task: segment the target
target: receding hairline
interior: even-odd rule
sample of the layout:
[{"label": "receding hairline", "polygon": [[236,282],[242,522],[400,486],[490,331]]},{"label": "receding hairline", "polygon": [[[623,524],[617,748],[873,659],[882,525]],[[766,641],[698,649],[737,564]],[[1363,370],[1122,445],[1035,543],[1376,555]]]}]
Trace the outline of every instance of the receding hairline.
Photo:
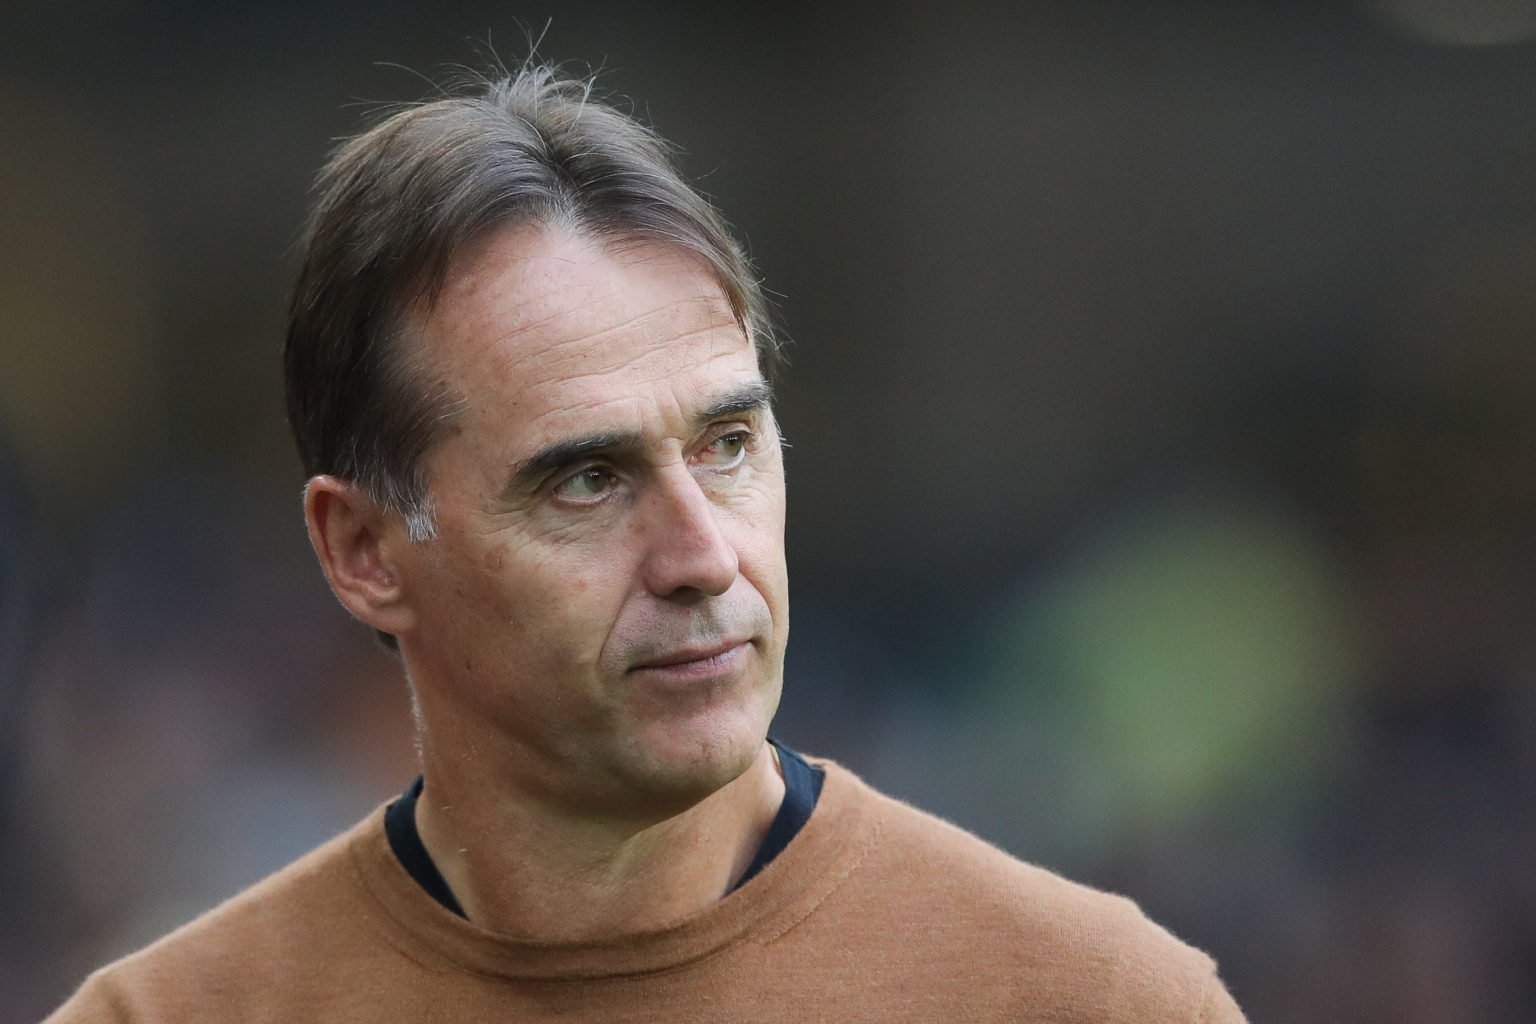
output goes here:
[{"label": "receding hairline", "polygon": [[[752,338],[749,324],[733,303],[729,283],[709,260],[689,246],[673,239],[659,238],[639,231],[607,230],[558,214],[546,217],[511,218],[487,226],[457,248],[447,259],[435,288],[423,283],[405,309],[411,317],[431,317],[441,299],[470,277],[477,276],[497,251],[505,247],[502,263],[548,254],[532,252],[549,240],[569,240],[596,253],[627,264],[640,265],[671,259],[699,271],[714,284],[711,300],[717,297],[732,319],[739,323],[756,349],[761,339]],[[527,251],[526,257],[512,250]]]},{"label": "receding hairline", "polygon": [[[524,250],[523,254],[505,254],[502,261],[536,260],[552,253],[532,251],[562,237],[624,264],[653,264],[666,258],[693,269],[711,284],[696,299],[722,316],[718,323],[700,323],[699,331],[733,325],[754,356],[764,394],[771,394],[764,350],[752,334],[752,328],[738,314],[711,263],[687,247],[650,238],[613,236],[556,218],[539,221],[515,220],[486,228],[481,235],[465,243],[450,259],[441,285],[434,294],[423,293],[404,312],[390,342],[389,361],[425,387],[439,410],[437,421],[443,432],[436,440],[452,430],[468,399],[451,386],[448,375],[433,358],[429,327],[444,301],[453,302],[456,287],[482,272],[499,276],[506,268],[486,270],[490,249],[503,245]],[[532,321],[517,324],[514,329],[485,340],[488,345],[502,344],[576,312],[580,306],[566,306]],[[618,329],[623,323],[601,329],[598,334]],[[652,313],[659,314],[667,306],[659,306]]]},{"label": "receding hairline", "polygon": [[[708,260],[685,245],[635,234],[594,231],[585,225],[568,223],[564,218],[533,220],[515,219],[488,227],[456,250],[447,263],[436,289],[421,289],[402,311],[394,336],[390,359],[405,357],[408,363],[412,354],[401,346],[408,345],[422,356],[425,327],[436,317],[443,303],[458,300],[460,289],[473,289],[501,278],[518,264],[541,260],[559,263],[557,247],[568,241],[600,258],[611,258],[624,266],[647,266],[672,261],[695,272],[710,285],[696,296],[701,305],[711,307],[735,324],[754,353],[764,377],[770,376],[761,339],[754,337],[753,325],[738,312],[720,275]],[[508,339],[577,310],[580,304],[563,308],[537,320],[521,324],[501,339]],[[561,283],[553,282],[546,293],[558,292]]]},{"label": "receding hairline", "polygon": [[675,160],[676,149],[649,126],[594,91],[592,75],[577,81],[561,67],[531,60],[514,71],[445,90],[423,102],[377,111],[378,119],[335,147],[315,180],[314,198],[301,243],[303,259],[290,303],[284,362],[288,416],[305,470],[357,481],[380,505],[408,516],[414,538],[431,536],[430,510],[418,459],[454,423],[462,407],[424,346],[413,344],[423,312],[430,317],[450,270],[481,242],[522,224],[545,229],[560,223],[574,226],[612,253],[650,244],[701,260],[765,377],[776,377],[782,358],[772,314],[745,248],[708,197],[685,178]]},{"label": "receding hairline", "polygon": [[549,146],[548,126],[502,107],[507,92],[524,73],[554,74],[559,86],[578,86],[582,93],[574,123],[589,111],[599,119],[612,116],[636,132],[631,136],[614,135],[614,144],[642,161],[654,159],[662,174],[647,170],[662,187],[676,186],[677,193],[659,207],[665,215],[657,222],[593,199],[583,187],[566,190],[563,182],[546,191],[542,181],[529,192],[542,194],[531,202],[492,216],[423,261],[414,273],[403,279],[391,307],[397,334],[404,325],[398,321],[422,311],[428,314],[457,268],[488,239],[512,230],[548,231],[561,227],[599,243],[612,253],[639,246],[653,246],[697,259],[706,268],[757,355],[762,372],[772,379],[783,357],[771,310],[753,273],[751,261],[709,198],[685,179],[673,162],[675,147],[652,128],[620,110],[595,91],[595,78],[567,79],[558,67],[531,63],[514,77],[473,82],[476,92],[444,95],[381,110],[379,120],[339,144],[322,174],[348,163],[348,153],[362,148],[395,148],[397,139],[459,122],[479,124],[486,138],[497,141],[509,120],[532,132],[542,145]]}]

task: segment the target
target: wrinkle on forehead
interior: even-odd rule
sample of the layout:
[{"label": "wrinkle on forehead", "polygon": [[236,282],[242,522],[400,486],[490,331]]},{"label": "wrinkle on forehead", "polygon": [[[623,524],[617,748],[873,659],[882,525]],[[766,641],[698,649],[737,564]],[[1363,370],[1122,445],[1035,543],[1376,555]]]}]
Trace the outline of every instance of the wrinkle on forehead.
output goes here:
[{"label": "wrinkle on forehead", "polygon": [[[522,226],[494,234],[462,255],[429,316],[444,340],[457,345],[502,346],[532,332],[562,336],[574,343],[656,318],[741,328],[727,299],[706,263],[684,250],[652,243],[618,246],[566,229]],[[647,307],[641,281],[662,283],[674,300]],[[612,300],[627,314],[604,323],[592,314],[613,305]],[[677,300],[678,283],[684,279],[696,285],[696,294]]]},{"label": "wrinkle on forehead", "polygon": [[698,257],[657,245],[630,247],[621,252],[585,236],[544,229],[517,228],[504,232],[464,257],[468,266],[453,275],[424,327],[444,361],[474,370],[472,375],[505,374],[534,379],[552,375],[574,376],[608,372],[642,361],[650,351],[689,342],[695,335],[714,330],[722,334],[715,348],[751,347],[718,283]]},{"label": "wrinkle on forehead", "polygon": [[[772,416],[763,402],[768,388],[749,353],[738,350],[732,362],[722,365],[712,362],[644,383],[627,382],[615,388],[610,380],[590,394],[579,390],[559,396],[552,387],[537,388],[527,404],[529,415],[503,433],[488,471],[486,496],[518,507],[517,494],[532,494],[535,483],[559,467],[577,463],[560,448],[588,442],[608,458],[641,459],[647,465],[662,466],[679,462],[704,429],[732,409],[750,410],[739,414],[773,435]],[[750,407],[744,404],[743,394],[755,396]]]},{"label": "wrinkle on forehead", "polygon": [[757,355],[709,268],[695,256],[659,245],[637,246],[620,251],[591,238],[557,229],[516,228],[505,231],[465,255],[465,263],[451,276],[424,326],[425,342],[436,349],[436,363],[467,399],[465,413],[498,431],[515,425],[519,448],[547,430],[616,418],[638,431],[645,416],[686,417],[701,395],[716,390],[722,381],[757,377]]},{"label": "wrinkle on forehead", "polygon": [[663,373],[627,380],[624,389],[593,397],[575,381],[560,381],[532,389],[543,401],[545,409],[531,417],[527,425],[530,437],[582,430],[583,426],[626,431],[649,436],[654,441],[682,440],[682,436],[668,431],[689,428],[700,414],[732,389],[761,380],[754,363],[746,360],[735,366],[714,367],[715,358],[694,365],[687,374]]},{"label": "wrinkle on forehead", "polygon": [[636,385],[674,376],[680,350],[687,350],[689,364],[701,365],[746,346],[739,333],[719,335],[720,325],[711,323],[679,332],[668,329],[645,331],[640,338],[626,338],[622,344],[604,345],[603,341],[625,331],[638,330],[638,325],[604,331],[530,352],[517,347],[504,353],[496,370],[511,373],[537,368],[537,372],[527,374],[564,389],[579,387],[597,378],[620,374]]}]

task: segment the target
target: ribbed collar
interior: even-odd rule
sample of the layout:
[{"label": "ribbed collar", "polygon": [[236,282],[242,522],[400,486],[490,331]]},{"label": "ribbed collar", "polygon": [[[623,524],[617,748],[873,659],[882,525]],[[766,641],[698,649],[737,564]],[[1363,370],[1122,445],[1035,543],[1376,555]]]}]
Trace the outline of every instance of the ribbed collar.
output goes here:
[{"label": "ribbed collar", "polygon": [[451,967],[500,978],[585,980],[662,971],[713,956],[742,941],[770,942],[804,918],[852,872],[875,840],[878,822],[870,804],[874,794],[851,773],[830,762],[814,760],[827,772],[821,795],[809,820],[784,850],[755,877],[704,911],[662,928],[578,943],[536,942],[506,937],[459,917],[426,894],[399,863],[385,836],[382,808],[355,829],[347,841],[349,857],[391,943],[419,962],[438,969]]}]

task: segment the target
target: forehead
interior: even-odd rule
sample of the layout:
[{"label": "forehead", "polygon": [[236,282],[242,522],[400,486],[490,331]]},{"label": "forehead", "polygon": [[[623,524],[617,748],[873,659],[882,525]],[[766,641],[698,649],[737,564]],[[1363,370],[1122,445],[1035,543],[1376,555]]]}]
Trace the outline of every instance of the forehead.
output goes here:
[{"label": "forehead", "polygon": [[665,392],[667,401],[686,404],[694,393],[707,401],[708,393],[757,376],[756,356],[717,282],[701,259],[654,243],[617,247],[559,228],[519,227],[494,233],[459,258],[432,311],[420,325],[425,356],[449,390],[463,399],[462,421],[493,416],[502,426],[515,421],[528,429],[557,429],[580,421],[632,413]]}]

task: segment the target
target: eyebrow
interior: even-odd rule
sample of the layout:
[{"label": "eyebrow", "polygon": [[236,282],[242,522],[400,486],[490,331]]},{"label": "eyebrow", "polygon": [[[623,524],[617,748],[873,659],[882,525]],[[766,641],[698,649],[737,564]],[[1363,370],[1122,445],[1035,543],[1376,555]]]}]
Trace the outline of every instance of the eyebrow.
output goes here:
[{"label": "eyebrow", "polygon": [[760,379],[748,383],[731,391],[698,414],[695,418],[695,423],[702,423],[728,416],[755,412],[768,408],[772,402],[772,388],[766,381]]},{"label": "eyebrow", "polygon": [[[528,488],[550,473],[583,460],[599,452],[638,446],[642,439],[640,433],[629,431],[606,431],[556,441],[541,448],[515,465],[506,489],[507,492]],[[772,388],[765,380],[756,380],[733,389],[697,413],[692,419],[697,426],[728,416],[758,412],[772,406]]]}]

